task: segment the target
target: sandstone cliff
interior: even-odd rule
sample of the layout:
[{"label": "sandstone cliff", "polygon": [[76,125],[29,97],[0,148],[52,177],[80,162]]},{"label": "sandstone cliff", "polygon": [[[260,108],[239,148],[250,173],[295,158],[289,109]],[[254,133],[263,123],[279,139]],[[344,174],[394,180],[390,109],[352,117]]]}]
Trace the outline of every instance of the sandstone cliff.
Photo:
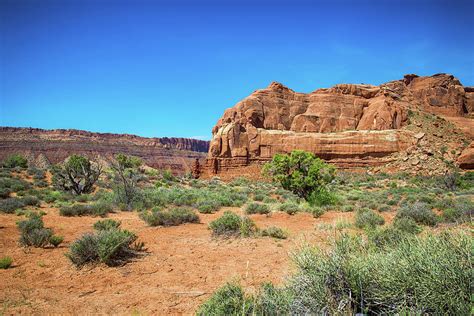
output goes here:
[{"label": "sandstone cliff", "polygon": [[[420,142],[414,135],[420,130],[406,128],[415,121],[410,119],[414,112],[432,113],[446,117],[467,117],[474,112],[474,88],[465,87],[452,75],[438,74],[430,77],[421,77],[414,75],[407,75],[401,80],[393,81],[377,86],[362,84],[340,84],[328,89],[319,89],[308,94],[296,92],[279,83],[273,82],[267,88],[256,91],[233,107],[226,110],[214,128],[208,156],[208,169],[216,173],[267,161],[276,153],[286,153],[298,148],[313,152],[320,157],[345,167],[373,166],[386,164],[394,159],[389,158],[392,154],[403,152]],[[468,130],[474,127],[472,119],[468,119]]]},{"label": "sandstone cliff", "polygon": [[61,162],[72,154],[82,154],[94,158],[109,158],[118,152],[142,158],[147,165],[156,168],[170,169],[176,173],[183,173],[190,170],[195,160],[204,158],[209,147],[209,142],[200,140],[183,138],[148,138],[124,134],[96,133],[78,130],[47,130],[31,128],[0,127],[0,160],[13,153],[24,153],[28,158],[30,163],[40,167]]}]

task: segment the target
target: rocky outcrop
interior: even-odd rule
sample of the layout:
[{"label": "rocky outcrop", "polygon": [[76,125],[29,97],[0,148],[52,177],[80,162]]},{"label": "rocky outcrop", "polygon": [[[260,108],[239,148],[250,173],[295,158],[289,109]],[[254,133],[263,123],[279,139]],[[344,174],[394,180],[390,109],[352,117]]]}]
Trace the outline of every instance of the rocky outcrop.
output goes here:
[{"label": "rocky outcrop", "polygon": [[13,153],[22,153],[28,158],[30,163],[42,167],[61,162],[72,154],[79,154],[86,155],[92,158],[107,159],[118,153],[122,153],[142,158],[147,165],[155,168],[170,169],[175,173],[183,173],[190,170],[193,163],[197,159],[204,159],[209,147],[209,142],[200,140],[183,138],[148,138],[125,134],[95,133],[78,130],[47,130],[31,128],[0,127],[0,160]]},{"label": "rocky outcrop", "polygon": [[460,168],[467,169],[474,169],[474,142],[471,142],[469,146],[463,150],[457,161],[460,167]]},{"label": "rocky outcrop", "polygon": [[287,153],[295,149],[303,149],[314,153],[320,157],[346,167],[365,165],[376,165],[386,162],[380,158],[405,150],[417,142],[414,133],[405,127],[409,124],[409,112],[417,110],[454,116],[466,116],[473,111],[474,89],[462,86],[458,79],[446,74],[438,74],[430,77],[421,77],[414,75],[406,75],[404,79],[390,82],[377,86],[362,84],[340,84],[328,89],[319,89],[308,94],[298,93],[277,82],[271,83],[267,88],[256,91],[233,107],[226,110],[212,131],[213,135],[210,145],[207,164],[209,170],[214,173],[268,161],[275,153]]}]

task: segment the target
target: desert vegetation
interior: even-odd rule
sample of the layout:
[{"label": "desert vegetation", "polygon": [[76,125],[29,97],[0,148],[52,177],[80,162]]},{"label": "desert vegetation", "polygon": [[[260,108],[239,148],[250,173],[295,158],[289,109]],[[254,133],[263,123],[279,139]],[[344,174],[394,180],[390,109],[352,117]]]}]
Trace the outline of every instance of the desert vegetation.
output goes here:
[{"label": "desert vegetation", "polygon": [[[67,168],[59,165],[51,170],[40,170],[6,162],[0,170],[0,212],[7,222],[10,218],[15,226],[15,246],[6,250],[0,263],[2,269],[15,270],[18,256],[33,257],[41,252],[56,251],[70,264],[70,273],[78,273],[86,266],[95,271],[97,267],[130,267],[147,261],[150,256],[167,257],[174,253],[160,253],[161,240],[174,229],[176,240],[193,240],[199,230],[200,245],[215,245],[216,252],[223,247],[228,251],[262,244],[276,252],[279,247],[290,253],[295,270],[285,282],[273,283],[263,279],[250,292],[247,285],[230,277],[221,279],[213,288],[222,287],[198,300],[197,315],[245,315],[362,313],[369,314],[466,314],[470,312],[471,237],[469,233],[474,207],[474,174],[469,172],[460,173],[455,170],[440,176],[411,175],[406,173],[379,174],[335,172],[334,168],[311,155],[299,152],[286,156],[278,156],[265,167],[266,181],[254,181],[240,177],[226,183],[217,177],[205,180],[173,175],[168,171],[144,169],[140,160],[120,154],[110,167],[97,167],[89,159],[71,158],[65,163],[85,164],[100,173],[93,182],[82,178],[87,172],[76,170],[80,194],[70,185],[58,185],[57,172]],[[77,222],[82,225],[73,238],[64,227]],[[312,242],[300,244],[299,238],[303,233],[317,236]],[[35,249],[36,255],[27,250],[21,255],[8,252],[18,246],[22,249]],[[59,220],[69,224],[55,224]],[[321,239],[330,241],[322,244]],[[188,238],[188,230],[193,232]]]}]

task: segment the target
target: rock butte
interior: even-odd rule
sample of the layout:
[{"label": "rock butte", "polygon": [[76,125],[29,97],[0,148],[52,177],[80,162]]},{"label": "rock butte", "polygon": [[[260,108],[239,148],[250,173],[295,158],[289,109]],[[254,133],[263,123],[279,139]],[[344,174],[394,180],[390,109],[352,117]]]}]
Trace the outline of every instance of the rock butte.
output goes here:
[{"label": "rock butte", "polygon": [[32,128],[22,128],[0,127],[0,160],[13,153],[22,153],[26,155],[30,164],[40,167],[61,162],[72,154],[81,154],[98,159],[108,159],[118,152],[142,158],[147,165],[155,168],[170,169],[177,174],[189,171],[196,159],[204,159],[209,147],[209,142],[200,140],[183,138],[148,138],[124,134],[96,133],[78,130],[47,130]]},{"label": "rock butte", "polygon": [[[297,149],[307,150],[341,167],[352,168],[383,165],[391,160],[386,158],[395,153],[405,152],[419,142],[414,131],[406,128],[410,124],[409,111],[418,111],[432,113],[447,118],[467,118],[466,122],[460,125],[471,142],[474,119],[470,118],[474,112],[474,87],[465,87],[453,75],[441,74],[425,77],[409,74],[401,80],[393,81],[376,86],[365,84],[340,84],[328,89],[319,89],[307,94],[296,92],[275,81],[265,89],[257,90],[231,108],[227,109],[212,130],[213,136],[210,145],[207,162],[207,172],[211,174],[240,173],[236,170],[249,170],[253,174],[259,169],[253,167],[269,160],[275,153],[287,153]],[[473,167],[472,147],[461,154],[460,167]]]}]

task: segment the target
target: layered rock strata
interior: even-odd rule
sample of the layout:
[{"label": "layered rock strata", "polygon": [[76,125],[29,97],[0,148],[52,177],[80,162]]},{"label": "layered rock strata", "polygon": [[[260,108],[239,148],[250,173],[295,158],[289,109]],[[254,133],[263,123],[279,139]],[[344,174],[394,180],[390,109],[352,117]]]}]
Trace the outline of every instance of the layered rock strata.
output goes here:
[{"label": "layered rock strata", "polygon": [[213,135],[210,145],[207,163],[208,170],[217,174],[223,171],[268,161],[275,153],[287,153],[297,149],[303,149],[314,153],[320,157],[345,167],[371,166],[385,163],[391,159],[382,159],[407,149],[417,141],[413,132],[405,128],[409,123],[410,110],[443,114],[450,117],[467,117],[474,112],[474,88],[464,87],[453,75],[439,74],[430,77],[421,77],[414,75],[407,75],[401,80],[393,81],[377,86],[362,84],[340,84],[328,89],[319,89],[308,94],[296,92],[279,83],[273,82],[267,88],[256,91],[233,107],[226,110],[212,131]]},{"label": "layered rock strata", "polygon": [[196,159],[204,159],[209,147],[209,142],[200,140],[183,138],[148,138],[124,134],[95,133],[77,130],[47,130],[31,128],[0,127],[0,160],[13,153],[21,153],[27,156],[31,164],[40,167],[61,162],[72,154],[81,154],[94,158],[107,159],[118,153],[136,156],[142,158],[145,164],[151,167],[165,169],[170,169],[175,173],[183,173],[190,170]]}]

